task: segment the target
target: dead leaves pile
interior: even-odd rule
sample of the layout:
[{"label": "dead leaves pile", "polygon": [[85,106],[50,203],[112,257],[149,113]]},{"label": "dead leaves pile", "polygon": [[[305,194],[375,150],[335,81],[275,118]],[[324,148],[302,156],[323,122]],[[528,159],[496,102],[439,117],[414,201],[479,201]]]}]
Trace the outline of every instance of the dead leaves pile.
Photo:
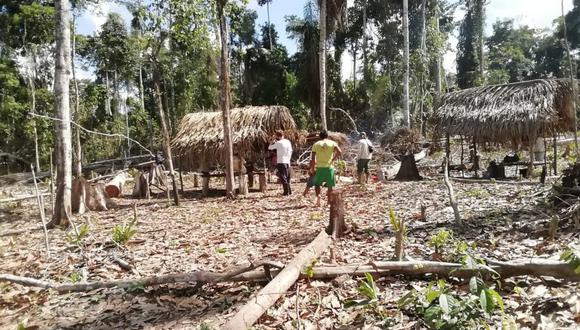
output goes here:
[{"label": "dead leaves pile", "polygon": [[[253,192],[246,198],[230,201],[217,197],[204,199],[188,198],[177,208],[164,199],[144,200],[118,199],[118,208],[104,212],[92,212],[76,219],[77,224],[86,223],[90,226],[89,234],[79,246],[67,242],[65,230],[51,229],[49,236],[53,258],[46,260],[41,230],[0,239],[1,272],[67,282],[78,280],[93,281],[206,270],[221,271],[244,262],[262,259],[288,262],[328,223],[327,208],[312,208],[314,195],[304,199],[297,196],[304,184],[295,183],[296,195],[289,198],[280,196],[280,189],[272,184],[267,194]],[[467,224],[462,228],[456,227],[443,183],[437,179],[420,182],[359,185],[343,184],[347,223],[353,227],[350,234],[336,244],[336,263],[362,263],[392,259],[394,251],[394,235],[387,220],[390,206],[398,217],[406,219],[409,229],[406,255],[416,259],[430,259],[434,251],[425,245],[429,237],[440,229],[453,230],[456,237],[476,245],[477,252],[483,257],[506,260],[530,257],[555,258],[565,246],[578,240],[578,234],[564,225],[554,242],[546,240],[550,214],[535,202],[534,194],[543,188],[528,185],[480,184],[454,183],[460,210]],[[196,291],[193,283],[147,288],[111,289],[64,295],[0,283],[0,328],[14,328],[19,323],[29,326],[64,328],[141,328],[146,327],[195,329],[203,324],[218,328],[261,287],[256,284],[235,283],[204,286]],[[301,280],[260,319],[257,329],[328,329],[342,327],[371,328],[388,323],[395,328],[411,328],[421,324],[419,320],[396,309],[396,300],[414,286],[426,286],[426,281],[387,276],[376,282],[381,292],[380,317],[373,311],[343,307],[344,301],[356,297],[359,280],[344,276],[329,282]],[[580,311],[577,286],[552,279],[518,278],[511,282],[506,280],[501,291],[509,311],[521,326],[533,328],[541,325],[572,326],[579,323]],[[36,228],[38,220],[34,203],[13,210],[10,217],[0,219],[0,233],[20,228]],[[133,216],[132,203],[137,203],[137,233],[126,246],[118,246],[111,242],[111,232],[115,224],[131,222]],[[133,269],[128,272],[114,262],[115,257],[126,261]],[[423,204],[426,208],[426,222],[417,216]],[[317,264],[330,263],[328,252]],[[186,179],[186,189],[192,186]],[[455,283],[460,290],[462,283]]]}]

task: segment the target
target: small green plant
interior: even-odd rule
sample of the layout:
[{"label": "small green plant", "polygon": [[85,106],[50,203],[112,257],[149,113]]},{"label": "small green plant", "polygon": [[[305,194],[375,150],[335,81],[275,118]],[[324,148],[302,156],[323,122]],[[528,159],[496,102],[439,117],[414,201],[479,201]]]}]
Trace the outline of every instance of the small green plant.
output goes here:
[{"label": "small green plant", "polygon": [[68,243],[76,245],[80,245],[81,244],[83,239],[89,234],[89,228],[87,224],[84,224],[80,226],[78,230],[78,235],[76,232],[68,233],[66,235],[66,239]]},{"label": "small green plant", "polygon": [[305,273],[308,279],[310,280],[314,275],[314,268],[317,262],[317,260],[315,259],[313,259],[310,264],[307,265],[305,269]]},{"label": "small green plant", "polygon": [[437,234],[431,236],[428,241],[427,245],[435,249],[435,253],[439,255],[441,259],[450,262],[464,262],[464,259],[469,255],[470,249],[475,249],[475,243],[471,244],[471,245],[462,240],[455,239],[453,231],[449,230],[449,231],[442,229],[437,232]]},{"label": "small green plant", "polygon": [[122,225],[120,224],[115,225],[115,226],[112,231],[112,240],[118,244],[123,245],[127,243],[135,234],[136,233],[135,224],[135,218],[131,223]]},{"label": "small green plant", "polygon": [[211,223],[218,219],[221,214],[221,212],[220,208],[216,207],[207,207],[203,212],[202,217],[201,215],[202,221],[202,222],[206,224]]},{"label": "small green plant", "polygon": [[68,278],[71,283],[76,283],[81,281],[82,277],[80,273],[78,272],[74,272],[70,274]]},{"label": "small green plant", "polygon": [[437,234],[431,236],[428,241],[427,246],[433,248],[437,254],[441,253],[444,247],[448,245],[453,239],[453,233],[454,232],[442,229],[437,232]]},{"label": "small green plant", "polygon": [[466,195],[470,197],[479,198],[485,198],[490,196],[490,193],[486,190],[479,188],[476,188],[466,191]]},{"label": "small green plant", "polygon": [[199,327],[199,330],[213,330],[214,328],[210,325],[206,323],[202,323]]},{"label": "small green plant", "polygon": [[390,223],[395,233],[395,258],[401,261],[404,255],[405,244],[407,240],[407,235],[408,231],[405,223],[403,219],[398,219],[393,209],[389,207],[389,217]]},{"label": "small green plant", "polygon": [[26,330],[27,328],[24,322],[23,321],[19,321],[17,325],[16,330]]},{"label": "small green plant", "polygon": [[130,293],[135,293],[133,294],[141,293],[145,292],[145,288],[143,284],[136,282],[138,283],[133,283],[126,288],[126,291]]},{"label": "small green plant", "polygon": [[217,249],[216,247],[216,252],[220,254],[225,254],[227,251],[227,249],[222,247],[218,247]]},{"label": "small green plant", "polygon": [[309,214],[309,220],[312,221],[318,221],[322,220],[324,216],[323,215],[321,212],[313,212]]},{"label": "small green plant", "polygon": [[346,307],[375,305],[378,302],[380,293],[378,288],[377,288],[373,278],[370,273],[365,273],[365,280],[361,281],[357,290],[359,294],[363,296],[363,299],[350,299],[344,302],[344,306]]},{"label": "small green plant", "polygon": [[504,302],[500,295],[493,289],[487,286],[481,278],[477,277],[472,277],[469,284],[469,294],[466,296],[454,293],[444,280],[429,283],[428,287],[420,292],[413,290],[406,294],[398,300],[397,306],[402,310],[407,310],[421,317],[430,328],[437,329],[470,329],[487,323],[495,311],[500,310],[503,319],[504,315]]},{"label": "small green plant", "polygon": [[560,255],[560,260],[561,260],[569,264],[574,270],[575,274],[580,274],[580,250],[574,248],[570,248],[566,250]]}]

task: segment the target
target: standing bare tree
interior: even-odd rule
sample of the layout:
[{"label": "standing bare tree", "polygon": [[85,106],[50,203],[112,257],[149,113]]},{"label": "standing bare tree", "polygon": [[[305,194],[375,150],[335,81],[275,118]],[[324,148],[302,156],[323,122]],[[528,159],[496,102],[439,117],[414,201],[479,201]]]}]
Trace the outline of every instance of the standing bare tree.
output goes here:
[{"label": "standing bare tree", "polygon": [[220,106],[222,111],[224,135],[224,154],[226,174],[226,195],[229,199],[234,197],[234,182],[233,159],[233,148],[231,136],[230,99],[229,63],[228,39],[227,24],[224,12],[224,8],[227,3],[227,0],[217,0],[217,12],[219,19],[220,40],[221,44],[220,71]]},{"label": "standing bare tree", "polygon": [[273,45],[271,29],[272,25],[271,26],[270,15],[270,3],[274,0],[258,0],[258,5],[263,6],[264,4],[266,5],[267,13],[268,34],[270,50],[274,49],[273,48]]},{"label": "standing bare tree", "polygon": [[[76,32],[76,17],[78,13],[73,12],[72,21],[71,28],[72,26],[72,34],[71,59],[72,75],[74,91],[74,114],[78,123],[80,116],[79,93],[78,82],[76,78],[75,62]],[[75,162],[74,166],[75,170],[75,176],[78,178],[82,176],[82,148],[80,138],[80,128],[77,127],[75,130]]]},{"label": "standing bare tree", "polygon": [[49,225],[53,226],[58,225],[68,225],[71,215],[72,159],[72,145],[70,117],[69,90],[71,61],[70,40],[70,9],[69,0],[55,0],[56,39],[54,87],[54,107],[58,120],[55,125],[56,141],[57,191],[56,189],[55,210],[53,213],[53,218]]},{"label": "standing bare tree", "polygon": [[403,64],[404,68],[403,79],[403,120],[404,126],[410,128],[410,122],[409,99],[409,34],[409,21],[408,0],[403,0],[403,35],[404,39],[403,56]]},{"label": "standing bare tree", "polygon": [[333,0],[329,2],[326,0],[319,0],[318,4],[320,9],[319,22],[320,37],[319,42],[319,68],[320,90],[320,113],[322,129],[327,130],[326,107],[326,42],[329,35],[327,32],[331,34],[335,31],[336,27],[342,25],[346,14],[347,0]]},{"label": "standing bare tree", "polygon": [[326,11],[327,7],[326,4],[327,0],[320,0],[320,4],[319,27],[320,31],[319,42],[319,68],[320,90],[320,113],[322,129],[327,131],[326,108],[326,25],[327,15]]}]

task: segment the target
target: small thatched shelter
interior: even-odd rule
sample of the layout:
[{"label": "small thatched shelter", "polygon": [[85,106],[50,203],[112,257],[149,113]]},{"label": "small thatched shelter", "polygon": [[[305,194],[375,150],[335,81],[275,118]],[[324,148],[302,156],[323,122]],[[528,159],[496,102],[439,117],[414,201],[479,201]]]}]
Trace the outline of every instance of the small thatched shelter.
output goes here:
[{"label": "small thatched shelter", "polygon": [[501,143],[510,141],[533,140],[537,137],[551,136],[555,133],[573,130],[573,99],[570,79],[547,79],[472,88],[449,93],[444,96],[439,107],[434,111],[433,120],[436,132],[443,132],[452,136],[459,135],[472,137],[479,142],[497,142]]},{"label": "small thatched shelter", "polygon": [[[287,134],[289,139],[294,140],[296,133],[296,126],[289,109],[283,106],[247,106],[249,107],[231,109],[232,140],[234,148],[234,153],[248,159],[258,160],[262,158],[273,135],[276,130],[284,130]],[[179,124],[178,131],[172,142],[172,148],[179,158],[183,169],[195,170],[205,162],[209,165],[222,162],[224,151],[223,120],[221,112],[196,112],[185,115]]]}]

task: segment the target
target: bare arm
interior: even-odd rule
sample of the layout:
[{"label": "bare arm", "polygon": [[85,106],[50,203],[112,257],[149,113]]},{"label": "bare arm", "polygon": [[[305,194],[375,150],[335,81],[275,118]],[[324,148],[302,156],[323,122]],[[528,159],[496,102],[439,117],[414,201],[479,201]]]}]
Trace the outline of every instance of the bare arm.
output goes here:
[{"label": "bare arm", "polygon": [[342,151],[339,146],[336,146],[334,150],[333,159],[333,161],[337,159],[342,157]]},{"label": "bare arm", "polygon": [[313,152],[312,151],[311,156],[309,170],[310,175],[313,175],[315,171],[316,154]]}]

